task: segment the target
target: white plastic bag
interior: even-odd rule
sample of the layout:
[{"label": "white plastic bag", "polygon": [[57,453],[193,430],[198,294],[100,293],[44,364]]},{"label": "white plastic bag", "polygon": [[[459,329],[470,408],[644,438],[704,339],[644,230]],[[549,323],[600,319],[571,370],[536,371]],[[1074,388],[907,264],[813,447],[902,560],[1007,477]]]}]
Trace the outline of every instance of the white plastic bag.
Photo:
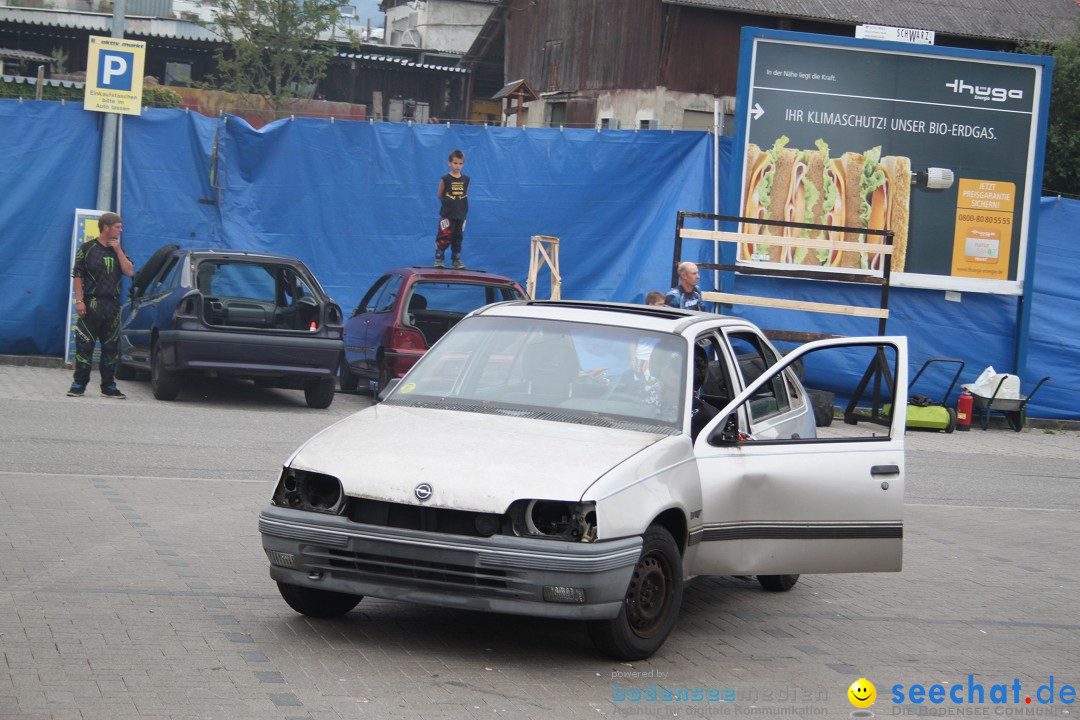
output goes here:
[{"label": "white plastic bag", "polygon": [[1018,376],[1005,373],[996,373],[992,366],[988,366],[973,383],[963,385],[963,387],[973,394],[986,398],[995,397],[995,390],[997,399],[1007,399],[1016,400],[1020,399],[1020,381]]}]

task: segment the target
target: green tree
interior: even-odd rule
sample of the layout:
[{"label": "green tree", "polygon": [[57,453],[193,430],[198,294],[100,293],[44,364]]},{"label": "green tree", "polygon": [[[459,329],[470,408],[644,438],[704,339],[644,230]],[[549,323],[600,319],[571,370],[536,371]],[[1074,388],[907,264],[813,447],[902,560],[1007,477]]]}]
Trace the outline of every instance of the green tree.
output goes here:
[{"label": "green tree", "polygon": [[327,68],[342,41],[356,42],[355,34],[337,27],[341,0],[220,0],[214,11],[215,29],[228,45],[215,53],[218,71],[211,81],[214,86],[230,92],[263,96],[270,100],[276,115],[290,98],[310,97],[317,82],[325,76]]},{"label": "green tree", "polygon": [[1053,55],[1054,63],[1046,142],[1046,152],[1043,181],[1043,192],[1048,195],[1064,194],[1080,198],[1080,22],[1071,36],[1058,42],[1026,45],[1021,48],[1023,52],[1034,54]]}]

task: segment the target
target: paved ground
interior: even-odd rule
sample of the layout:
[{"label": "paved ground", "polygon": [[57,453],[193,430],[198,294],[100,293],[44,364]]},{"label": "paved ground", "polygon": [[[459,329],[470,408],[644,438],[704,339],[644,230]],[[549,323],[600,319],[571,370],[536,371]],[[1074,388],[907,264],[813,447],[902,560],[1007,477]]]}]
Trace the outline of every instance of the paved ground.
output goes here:
[{"label": "paved ground", "polygon": [[[366,599],[345,620],[320,622],[299,617],[284,605],[269,578],[255,523],[283,461],[298,444],[322,427],[369,403],[365,396],[338,395],[329,411],[309,410],[298,391],[261,390],[245,383],[212,382],[174,403],[155,402],[145,382],[121,383],[130,400],[66,399],[68,371],[0,365],[0,718],[181,718],[270,719],[681,716],[849,717],[846,687],[862,675],[878,686],[877,716],[912,714],[1076,716],[1080,706],[1060,703],[1062,687],[1080,685],[1080,584],[1073,572],[1080,538],[1080,436],[1074,431],[1031,430],[909,435],[905,570],[898,574],[804,577],[790,594],[765,594],[754,583],[732,578],[707,578],[690,584],[677,628],[657,657],[624,665],[596,657],[582,627],[574,623],[489,615]],[[893,704],[891,687],[959,683],[966,704]],[[654,689],[730,692],[731,702],[616,700]],[[986,705],[966,705],[968,676],[984,688]],[[1035,692],[1053,676],[1056,703],[1041,706]],[[1009,705],[990,704],[994,684],[1008,685]],[[1013,680],[1020,681],[1019,704],[1011,703]]]}]

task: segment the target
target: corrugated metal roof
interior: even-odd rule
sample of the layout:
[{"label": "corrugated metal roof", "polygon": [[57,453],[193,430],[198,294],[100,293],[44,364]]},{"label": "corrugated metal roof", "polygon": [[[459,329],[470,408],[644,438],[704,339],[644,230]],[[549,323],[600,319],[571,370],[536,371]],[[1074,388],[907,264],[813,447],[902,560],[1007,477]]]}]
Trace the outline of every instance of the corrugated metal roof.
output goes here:
[{"label": "corrugated metal roof", "polygon": [[29,51],[16,49],[0,48],[0,58],[41,62],[52,62],[52,58],[49,56]]},{"label": "corrugated metal roof", "polygon": [[[79,29],[109,35],[111,28],[111,16],[103,14],[71,11],[6,7],[0,7],[0,21],[15,22],[24,24]],[[216,42],[221,42],[221,38],[210,30],[190,21],[161,18],[133,17],[127,16],[125,36],[155,37]]]},{"label": "corrugated metal roof", "polygon": [[467,69],[460,66],[451,66],[418,62],[408,57],[365,53],[338,53],[337,57],[384,64],[399,65],[403,67],[416,68],[452,73],[466,73]]},{"label": "corrugated metal roof", "polygon": [[1080,15],[1080,6],[1076,0],[662,0],[667,3],[741,12],[810,19],[849,24],[874,24],[931,30],[947,35],[1008,40],[1012,41],[1061,39],[1071,34]]}]

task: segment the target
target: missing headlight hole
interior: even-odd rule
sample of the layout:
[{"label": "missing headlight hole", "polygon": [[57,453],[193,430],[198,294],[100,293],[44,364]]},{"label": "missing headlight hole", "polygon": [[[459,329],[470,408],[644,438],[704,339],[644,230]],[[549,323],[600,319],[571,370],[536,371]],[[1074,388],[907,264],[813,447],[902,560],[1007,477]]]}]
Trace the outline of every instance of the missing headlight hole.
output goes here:
[{"label": "missing headlight hole", "polygon": [[324,474],[286,468],[275,493],[275,504],[285,507],[335,514],[339,514],[344,506],[344,497],[340,481],[335,477]]},{"label": "missing headlight hole", "polygon": [[595,506],[590,503],[573,503],[561,501],[533,500],[528,503],[524,513],[525,526],[529,533],[575,541],[591,542],[595,540],[597,532]]}]

